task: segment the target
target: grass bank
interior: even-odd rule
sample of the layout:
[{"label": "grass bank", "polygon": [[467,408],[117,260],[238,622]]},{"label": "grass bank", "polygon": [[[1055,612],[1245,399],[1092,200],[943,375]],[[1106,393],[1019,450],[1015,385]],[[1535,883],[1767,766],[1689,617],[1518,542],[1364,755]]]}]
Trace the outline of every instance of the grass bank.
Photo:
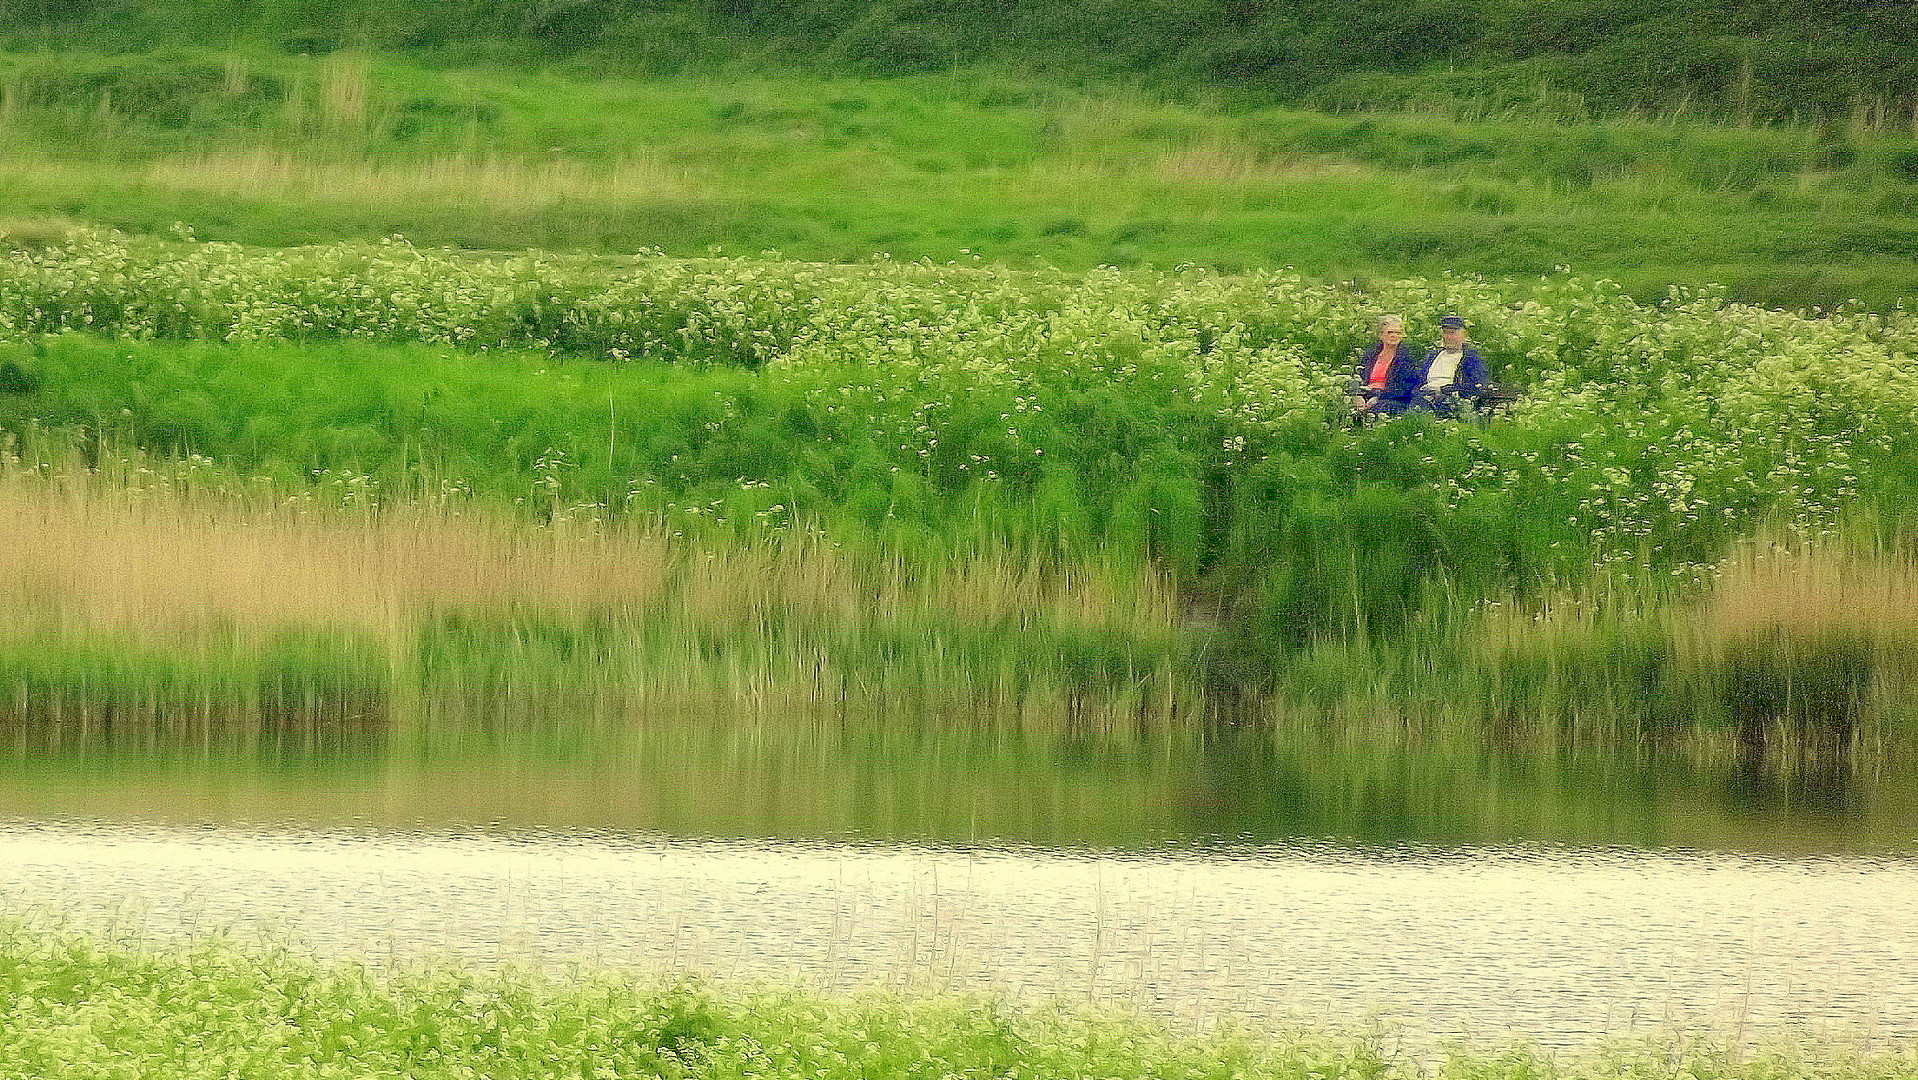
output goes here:
[{"label": "grass bank", "polygon": [[1457,1051],[1436,1065],[1410,1059],[1379,1038],[1315,1031],[1178,1034],[1124,1013],[978,997],[901,994],[830,995],[794,990],[710,986],[691,980],[652,986],[611,973],[579,970],[567,977],[407,966],[376,971],[360,964],[315,962],[283,949],[248,950],[220,942],[162,948],[119,943],[8,921],[0,929],[0,1077],[87,1074],[192,1078],[255,1075],[329,1077],[347,1075],[570,1077],[1014,1076],[1044,1079],[1080,1076],[1199,1079],[1320,1077],[1329,1080],[1576,1080],[1681,1074],[1705,1080],[1884,1080],[1909,1075],[1915,1063],[1907,1052],[1864,1055],[1812,1048],[1737,1055],[1702,1046],[1627,1048],[1581,1060],[1560,1061],[1526,1048]]},{"label": "grass bank", "polygon": [[[976,717],[1041,700],[1053,726],[1150,727],[1230,701],[1261,718],[1272,693],[1332,713],[1395,693],[1528,720],[1604,700],[1626,738],[1675,727],[1834,733],[1898,729],[1899,629],[1714,631],[1707,648],[1648,614],[1693,606],[1757,535],[1804,547],[1840,525],[1875,545],[1861,572],[1893,594],[1907,588],[1916,445],[1904,414],[1918,341],[1908,314],[1810,317],[1736,304],[1710,289],[1643,305],[1611,283],[1560,275],[1512,285],[1451,276],[1339,288],[1280,273],[1026,272],[990,267],[743,260],[479,258],[392,241],[279,252],[78,232],[0,263],[0,349],[19,372],[0,409],[31,516],[78,531],[157,498],[151,529],[189,525],[259,565],[391,560],[379,574],[417,576],[441,548],[469,579],[523,582],[523,603],[564,614],[476,619],[449,583],[400,587],[359,615],[329,665],[409,688],[430,671],[495,702],[484,667],[442,666],[447,655],[538,655],[511,684],[577,686],[565,665],[599,657],[597,687],[757,685],[756,698],[846,702],[898,692]],[[1428,325],[1444,310],[1465,313],[1497,376],[1524,393],[1512,413],[1486,425],[1413,417],[1354,430],[1340,394],[1354,347],[1379,309]],[[1740,705],[1715,670],[1778,657],[1781,633],[1835,681],[1807,698],[1807,675]],[[1475,628],[1515,604],[1542,626],[1594,607],[1606,621],[1534,642]],[[289,517],[309,500],[347,522],[402,523],[405,537]],[[598,602],[540,595],[565,576],[602,583]],[[580,559],[564,573],[515,569],[519,558]],[[109,545],[59,574],[125,557]],[[564,556],[545,545],[589,535]]]},{"label": "grass bank", "polygon": [[209,459],[155,459],[109,441],[107,463],[8,460],[0,471],[0,552],[10,570],[0,601],[0,721],[53,754],[241,737],[280,745],[365,735],[396,746],[418,737],[507,735],[561,738],[715,724],[799,731],[1195,735],[1225,724],[1284,730],[1328,724],[1386,740],[1446,735],[1536,743],[1542,751],[1705,734],[1775,748],[1816,743],[1836,755],[1913,732],[1916,568],[1901,539],[1886,548],[1858,521],[1844,540],[1778,534],[1711,568],[1709,586],[1655,574],[1592,577],[1582,589],[1429,598],[1420,616],[1362,642],[1325,635],[1288,650],[1252,595],[1229,611],[1201,604],[1150,560],[1037,559],[975,536],[965,547],[907,558],[883,545],[842,543],[813,527],[772,531],[757,523],[687,527],[667,515],[609,520],[594,506],[530,517],[525,508],[464,494],[373,504],[366,487],[344,480],[294,492],[220,472]]}]

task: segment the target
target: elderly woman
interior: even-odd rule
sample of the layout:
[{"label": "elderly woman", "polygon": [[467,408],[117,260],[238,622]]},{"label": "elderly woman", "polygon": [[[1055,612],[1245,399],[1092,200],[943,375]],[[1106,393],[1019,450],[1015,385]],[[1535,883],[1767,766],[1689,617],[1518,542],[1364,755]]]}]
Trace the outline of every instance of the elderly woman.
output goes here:
[{"label": "elderly woman", "polygon": [[1425,367],[1421,360],[1404,342],[1404,320],[1397,314],[1380,315],[1377,322],[1378,342],[1366,347],[1360,352],[1356,371],[1353,404],[1360,414],[1397,415],[1406,411],[1422,384]]}]

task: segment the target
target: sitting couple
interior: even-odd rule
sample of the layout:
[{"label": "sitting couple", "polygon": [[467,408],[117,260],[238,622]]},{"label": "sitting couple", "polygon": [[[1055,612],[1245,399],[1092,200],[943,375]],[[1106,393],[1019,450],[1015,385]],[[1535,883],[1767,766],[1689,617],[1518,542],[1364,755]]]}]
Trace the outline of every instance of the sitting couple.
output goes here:
[{"label": "sitting couple", "polygon": [[1465,320],[1449,313],[1440,320],[1440,344],[1422,356],[1404,343],[1404,322],[1398,315],[1381,315],[1378,320],[1379,341],[1360,352],[1352,400],[1360,415],[1397,415],[1419,407],[1444,415],[1455,415],[1463,401],[1479,406],[1492,391],[1482,357],[1466,340]]}]

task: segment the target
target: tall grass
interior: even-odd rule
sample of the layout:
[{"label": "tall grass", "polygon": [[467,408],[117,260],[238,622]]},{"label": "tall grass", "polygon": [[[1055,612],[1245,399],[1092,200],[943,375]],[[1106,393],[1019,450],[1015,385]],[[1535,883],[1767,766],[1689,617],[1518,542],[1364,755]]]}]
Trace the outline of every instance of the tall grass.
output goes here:
[{"label": "tall grass", "polygon": [[[0,554],[10,568],[0,619],[11,671],[1,705],[13,725],[48,726],[70,739],[258,732],[527,733],[677,722],[1006,732],[1194,732],[1219,715],[1232,629],[1198,615],[1166,578],[1144,569],[1042,561],[991,548],[948,560],[912,560],[838,543],[818,531],[678,530],[655,518],[610,524],[583,509],[538,520],[468,495],[372,508],[349,485],[294,494],[224,476],[203,458],[173,463],[120,447],[110,468],[12,458],[0,476]],[[1854,550],[1803,541],[1756,546],[1719,566],[1712,589],[1607,577],[1584,589],[1474,601],[1434,596],[1404,637],[1316,645],[1237,685],[1237,721],[1286,727],[1301,721],[1408,735],[1445,729],[1599,747],[1699,732],[1777,744],[1807,736],[1853,747],[1913,731],[1913,566],[1901,547]]]},{"label": "tall grass", "polygon": [[655,519],[610,523],[564,510],[537,523],[512,508],[464,496],[372,509],[353,485],[291,493],[222,476],[204,459],[168,463],[119,446],[105,475],[79,461],[8,459],[0,473],[0,550],[10,566],[0,625],[14,671],[3,706],[14,724],[50,725],[75,737],[349,729],[388,732],[530,731],[587,724],[644,725],[667,715],[803,726],[829,718],[864,726],[931,723],[946,729],[1125,731],[1174,728],[1202,706],[1185,665],[1188,652],[1171,589],[1136,569],[1065,571],[992,553],[945,563],[863,559],[813,532],[684,538]]},{"label": "tall grass", "polygon": [[1907,539],[1886,544],[1877,520],[1865,517],[1822,536],[1773,527],[1712,566],[1708,588],[1637,570],[1599,575],[1576,587],[1476,599],[1470,612],[1424,621],[1396,645],[1319,645],[1284,671],[1276,707],[1282,727],[1328,713],[1348,716],[1354,729],[1395,737],[1462,730],[1544,747],[1661,745],[1723,755],[1759,747],[1793,756],[1865,751],[1874,756],[1918,733],[1918,670],[1910,602],[1917,581]]},{"label": "tall grass", "polygon": [[[152,162],[140,179],[155,189],[254,199],[267,191],[283,199],[392,207],[396,212],[418,200],[450,200],[502,214],[525,214],[568,202],[601,205],[688,201],[696,190],[682,178],[654,161],[639,158],[606,164],[566,158],[520,159],[487,154],[450,152],[418,161],[384,162],[355,158],[333,159],[277,145],[187,154]],[[83,170],[75,166],[52,167],[73,178]]]}]

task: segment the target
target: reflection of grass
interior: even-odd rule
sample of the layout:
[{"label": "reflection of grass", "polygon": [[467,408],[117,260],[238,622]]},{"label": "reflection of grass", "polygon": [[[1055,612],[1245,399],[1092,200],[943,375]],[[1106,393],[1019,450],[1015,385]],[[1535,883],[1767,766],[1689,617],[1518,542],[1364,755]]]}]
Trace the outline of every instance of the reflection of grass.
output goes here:
[{"label": "reflection of grass", "polygon": [[632,718],[580,712],[540,733],[499,730],[238,733],[180,738],[177,719],[164,731],[55,741],[42,729],[0,727],[0,818],[60,814],[105,820],[341,823],[405,827],[479,825],[645,829],[685,836],[769,835],[969,844],[985,842],[1161,851],[1207,836],[1282,843],[1308,836],[1360,843],[1476,845],[1523,842],[1573,846],[1702,847],[1777,854],[1893,852],[1908,842],[1902,830],[1918,809],[1918,745],[1892,740],[1846,745],[1805,739],[1756,748],[1734,737],[1690,736],[1635,743],[1556,744],[1553,739],[1461,728],[1423,733],[1314,719],[1272,731],[1083,738],[965,731],[874,732],[888,717],[826,724],[795,715],[766,718],[718,714],[708,705],[689,710],[649,709]]},{"label": "reflection of grass", "polygon": [[857,837],[875,841],[1119,846],[1144,850],[1182,837],[1198,751],[1190,738],[1086,740],[945,734],[844,733],[734,723],[730,717],[651,715],[641,728],[595,729],[583,720],[559,734],[392,733],[289,736],[269,733],[188,739],[128,735],[56,748],[33,732],[0,730],[0,818],[70,815],[96,820],[265,822],[402,827],[525,826],[659,831],[678,836]]}]

